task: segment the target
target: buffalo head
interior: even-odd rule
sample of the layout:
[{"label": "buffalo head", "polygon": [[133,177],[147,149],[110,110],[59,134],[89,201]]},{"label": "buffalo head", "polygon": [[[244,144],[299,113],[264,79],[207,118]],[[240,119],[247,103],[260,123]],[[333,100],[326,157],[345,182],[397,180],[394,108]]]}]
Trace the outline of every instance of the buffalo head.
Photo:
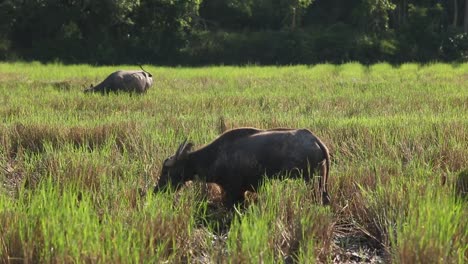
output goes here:
[{"label": "buffalo head", "polygon": [[168,157],[163,163],[163,164],[159,180],[154,189],[154,193],[165,188],[169,185],[178,188],[185,182],[192,179],[194,174],[189,161],[188,155],[193,145],[194,144],[187,142],[187,138],[178,148],[176,152],[173,156]]}]

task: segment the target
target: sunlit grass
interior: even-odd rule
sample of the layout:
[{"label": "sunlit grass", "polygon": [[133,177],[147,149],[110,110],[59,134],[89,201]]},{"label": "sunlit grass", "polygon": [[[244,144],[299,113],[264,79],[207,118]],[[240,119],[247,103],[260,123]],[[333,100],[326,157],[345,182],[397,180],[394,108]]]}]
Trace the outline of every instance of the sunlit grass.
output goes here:
[{"label": "sunlit grass", "polygon": [[[468,262],[467,206],[465,201],[455,199],[453,189],[458,172],[468,167],[468,64],[414,64],[392,65],[383,63],[367,66],[356,63],[282,67],[231,67],[173,68],[142,65],[155,78],[154,86],[144,95],[116,94],[85,94],[81,91],[119,69],[139,69],[131,65],[96,67],[88,65],[72,65],[29,63],[0,63],[0,262],[28,261],[33,262],[173,262],[269,263],[295,260],[304,263],[317,261],[330,262],[341,252],[335,244],[337,235],[365,237],[376,248],[385,252],[388,261],[459,263]],[[174,153],[178,145],[187,137],[198,147],[210,142],[224,130],[241,126],[310,128],[331,149],[332,165],[330,179],[331,207],[324,208],[315,200],[314,191],[301,181],[268,181],[258,193],[258,200],[245,209],[240,206],[236,212],[219,208],[204,200],[203,188],[190,186],[178,193],[171,192],[151,195],[152,186],[157,181],[163,160]]]}]

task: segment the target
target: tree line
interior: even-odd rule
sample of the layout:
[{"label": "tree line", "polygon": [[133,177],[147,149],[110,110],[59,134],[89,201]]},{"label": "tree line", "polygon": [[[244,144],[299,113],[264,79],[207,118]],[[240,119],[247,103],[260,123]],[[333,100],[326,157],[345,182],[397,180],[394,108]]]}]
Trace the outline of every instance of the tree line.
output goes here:
[{"label": "tree line", "polygon": [[410,61],[420,62],[439,61],[468,61],[468,0],[99,0],[3,0],[0,4],[0,60],[23,60],[58,61],[66,63],[115,64],[126,63],[147,63],[163,65],[198,65],[221,64],[308,64],[324,62],[339,63],[349,61],[368,63],[383,61],[398,63]]}]

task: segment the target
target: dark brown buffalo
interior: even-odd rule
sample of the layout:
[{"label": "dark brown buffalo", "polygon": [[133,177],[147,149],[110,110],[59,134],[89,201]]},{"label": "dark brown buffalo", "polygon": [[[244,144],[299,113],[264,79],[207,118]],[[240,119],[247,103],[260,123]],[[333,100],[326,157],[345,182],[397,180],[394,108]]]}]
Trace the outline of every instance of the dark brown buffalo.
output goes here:
[{"label": "dark brown buffalo", "polygon": [[286,176],[292,178],[303,177],[306,181],[310,180],[314,172],[320,169],[321,175],[319,182],[322,194],[322,204],[328,204],[330,200],[327,190],[327,183],[330,165],[330,159],[328,149],[319,138],[306,129],[278,129],[264,130],[253,128],[239,128],[225,132],[211,143],[195,151],[191,151],[193,144],[186,141],[181,144],[175,154],[164,161],[160,178],[154,190],[156,192],[164,188],[169,184],[176,187],[187,181],[192,180],[197,175],[208,182],[219,184],[224,190],[226,194],[226,204],[229,206],[243,200],[245,191],[256,190],[263,177]]},{"label": "dark brown buffalo", "polygon": [[111,74],[103,81],[96,86],[92,86],[84,91],[85,93],[92,92],[98,92],[102,93],[115,92],[121,91],[126,92],[145,93],[153,84],[153,79],[151,74],[145,71],[141,68],[143,70],[131,70],[133,71],[123,70],[117,71]]}]

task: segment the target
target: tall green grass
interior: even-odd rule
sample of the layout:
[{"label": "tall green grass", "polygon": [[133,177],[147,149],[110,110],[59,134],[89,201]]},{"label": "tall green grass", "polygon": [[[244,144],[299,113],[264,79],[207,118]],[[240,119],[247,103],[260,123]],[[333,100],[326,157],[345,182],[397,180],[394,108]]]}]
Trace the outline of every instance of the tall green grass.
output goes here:
[{"label": "tall green grass", "polygon": [[302,263],[317,259],[327,260],[331,257],[321,254],[322,249],[329,252],[331,245],[331,234],[333,222],[331,211],[321,206],[308,185],[303,182],[293,181],[280,182],[272,181],[266,183],[260,191],[261,194],[255,206],[251,206],[243,213],[235,218],[230,228],[227,245],[232,251],[231,259],[236,261],[258,263],[275,263],[290,259]]},{"label": "tall green grass", "polygon": [[139,204],[140,197],[135,194],[129,196],[125,194],[115,195],[109,192],[101,199],[104,204],[100,204],[87,192],[83,192],[81,188],[71,185],[63,187],[52,178],[47,178],[31,192],[20,193],[21,198],[14,202],[4,194],[0,198],[0,221],[2,225],[0,239],[2,246],[2,263],[19,260],[27,262],[151,262],[166,259],[176,262],[191,259],[190,247],[197,242],[191,238],[195,226],[196,217],[204,211],[204,202],[194,199],[194,194],[187,192],[179,197],[176,204],[170,197],[173,193],[165,195],[151,195]]},{"label": "tall green grass", "polygon": [[[468,64],[406,64],[395,66],[384,63],[367,66],[357,64],[274,67],[226,67],[174,68],[143,66],[154,75],[154,86],[144,95],[118,94],[83,94],[82,89],[98,82],[115,70],[139,68],[131,65],[109,67],[30,63],[0,63],[0,253],[0,262],[147,262],[246,263],[295,261],[300,263],[327,262],[352,258],[342,240],[373,250],[386,261],[408,263],[468,263],[468,233],[465,219],[468,214],[465,200],[454,198],[455,176],[468,165]],[[210,142],[224,130],[241,126],[309,128],[326,143],[333,155],[330,179],[331,207],[324,208],[316,201],[313,188],[300,181],[267,181],[259,191],[257,200],[237,210],[227,210],[219,206],[219,192],[193,184],[176,193],[170,192],[151,195],[152,187],[158,178],[163,160],[174,152],[181,141],[188,137],[198,147]]]}]

